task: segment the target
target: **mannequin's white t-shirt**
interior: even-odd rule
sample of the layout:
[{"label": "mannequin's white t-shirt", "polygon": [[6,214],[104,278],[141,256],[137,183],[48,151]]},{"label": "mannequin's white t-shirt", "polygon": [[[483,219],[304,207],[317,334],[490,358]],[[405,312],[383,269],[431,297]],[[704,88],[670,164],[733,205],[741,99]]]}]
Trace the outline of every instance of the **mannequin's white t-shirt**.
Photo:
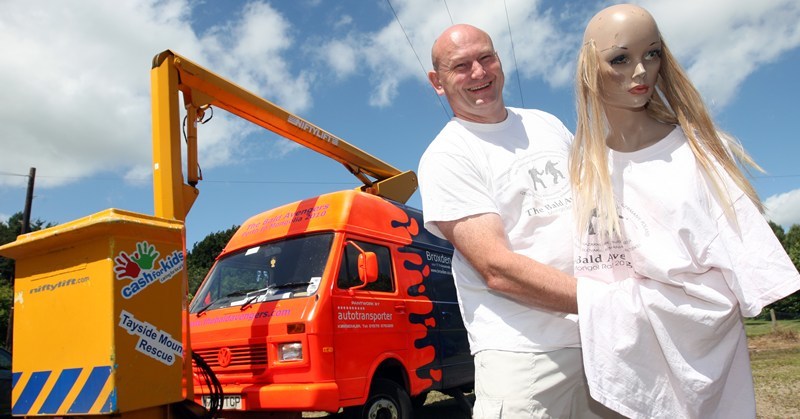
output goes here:
[{"label": "mannequin's white t-shirt", "polygon": [[725,174],[724,181],[735,215],[726,217],[724,207],[695,158],[683,132],[678,126],[666,137],[650,147],[631,153],[610,152],[609,158],[623,238],[612,239],[590,230],[576,242],[575,276],[579,278],[578,297],[584,365],[592,397],[631,418],[755,418],[754,391],[742,316],[756,316],[764,306],[800,289],[800,276],[767,222],[747,196]]}]

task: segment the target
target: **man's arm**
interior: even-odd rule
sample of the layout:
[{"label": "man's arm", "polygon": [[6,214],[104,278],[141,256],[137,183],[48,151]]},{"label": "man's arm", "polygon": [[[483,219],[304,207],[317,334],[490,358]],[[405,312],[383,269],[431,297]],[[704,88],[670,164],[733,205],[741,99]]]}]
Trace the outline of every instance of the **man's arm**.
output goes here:
[{"label": "man's arm", "polygon": [[493,213],[488,213],[467,217],[453,221],[440,221],[435,223],[442,233],[467,260],[483,277],[489,288],[522,303],[544,309],[569,313],[577,313],[576,281],[573,277],[558,270],[512,251],[499,216]]}]

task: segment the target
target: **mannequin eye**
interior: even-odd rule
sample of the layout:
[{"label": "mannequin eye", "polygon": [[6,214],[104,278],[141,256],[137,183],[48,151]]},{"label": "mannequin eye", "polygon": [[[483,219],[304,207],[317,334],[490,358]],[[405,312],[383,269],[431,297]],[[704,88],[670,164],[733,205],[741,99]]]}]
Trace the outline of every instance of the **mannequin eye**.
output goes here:
[{"label": "mannequin eye", "polygon": [[650,60],[654,59],[661,58],[662,54],[662,50],[660,49],[655,49],[650,51],[646,54],[645,59]]},{"label": "mannequin eye", "polygon": [[625,64],[629,62],[628,57],[624,55],[620,55],[616,57],[615,57],[609,61],[611,65]]}]

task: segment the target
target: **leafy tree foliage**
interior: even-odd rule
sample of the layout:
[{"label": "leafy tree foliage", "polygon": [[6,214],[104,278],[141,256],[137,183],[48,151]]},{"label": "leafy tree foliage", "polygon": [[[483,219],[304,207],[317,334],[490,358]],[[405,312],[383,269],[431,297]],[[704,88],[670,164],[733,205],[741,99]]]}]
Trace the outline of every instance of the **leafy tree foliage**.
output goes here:
[{"label": "leafy tree foliage", "polygon": [[[0,245],[13,242],[20,233],[22,228],[23,215],[21,211],[12,215],[7,222],[0,222]],[[14,260],[0,256],[0,284],[5,283],[11,283],[14,273]],[[53,226],[54,224],[45,222],[37,219],[30,222],[29,228],[30,232],[36,231]]]},{"label": "leafy tree foliage", "polygon": [[200,241],[196,243],[191,250],[187,252],[187,270],[189,281],[189,292],[192,296],[196,292],[200,284],[207,274],[217,257],[237,230],[239,226],[234,225],[229,229],[210,234]]},{"label": "leafy tree foliage", "polygon": [[[785,233],[782,227],[770,221],[770,225],[797,269],[800,270],[800,225],[795,224],[790,227],[789,231]],[[769,319],[769,312],[772,308],[777,314],[778,319],[796,318],[800,317],[800,291],[793,294],[766,307],[762,313],[762,317]]]},{"label": "leafy tree foliage", "polygon": [[778,239],[784,247],[785,249],[786,245],[785,242],[786,238],[785,233],[782,226],[779,225],[773,222],[774,221],[769,221],[769,225],[772,229]]},{"label": "leafy tree foliage", "polygon": [[[13,302],[13,294],[14,260],[0,256],[0,344],[4,343],[6,338],[10,314]],[[0,221],[0,245],[14,242],[22,229],[23,215],[21,211],[12,215],[7,222]],[[53,226],[53,223],[48,223],[37,219],[31,221],[29,228],[30,232],[36,231]]]}]

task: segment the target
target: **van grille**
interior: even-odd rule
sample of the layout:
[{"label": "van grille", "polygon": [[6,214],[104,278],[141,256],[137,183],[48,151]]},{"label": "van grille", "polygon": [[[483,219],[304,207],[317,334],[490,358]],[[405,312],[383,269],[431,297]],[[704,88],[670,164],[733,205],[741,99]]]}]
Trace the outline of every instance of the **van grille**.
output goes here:
[{"label": "van grille", "polygon": [[[248,367],[260,367],[263,369],[267,363],[267,351],[265,345],[240,345],[236,346],[219,347],[213,348],[197,349],[193,350],[204,359],[208,365],[214,369],[220,369]],[[230,352],[230,362],[225,368],[220,363],[220,349],[227,348]]]}]

